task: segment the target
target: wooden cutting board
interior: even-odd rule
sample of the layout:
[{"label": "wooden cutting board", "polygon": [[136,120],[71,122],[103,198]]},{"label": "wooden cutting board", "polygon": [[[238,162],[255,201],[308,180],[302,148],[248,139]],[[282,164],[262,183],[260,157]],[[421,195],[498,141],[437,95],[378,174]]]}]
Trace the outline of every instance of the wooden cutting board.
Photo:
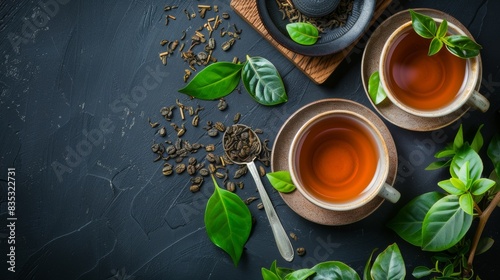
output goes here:
[{"label": "wooden cutting board", "polygon": [[[232,0],[231,5],[232,9],[262,35],[267,40],[292,62],[307,76],[314,82],[318,84],[324,83],[327,79],[335,70],[342,61],[351,51],[359,40],[359,39],[354,42],[342,52],[337,53],[325,56],[315,57],[305,56],[294,52],[286,48],[274,40],[270,35],[264,26],[255,7],[257,5],[256,0]],[[386,7],[390,4],[392,0],[377,0],[374,14],[370,26],[380,16]]]}]

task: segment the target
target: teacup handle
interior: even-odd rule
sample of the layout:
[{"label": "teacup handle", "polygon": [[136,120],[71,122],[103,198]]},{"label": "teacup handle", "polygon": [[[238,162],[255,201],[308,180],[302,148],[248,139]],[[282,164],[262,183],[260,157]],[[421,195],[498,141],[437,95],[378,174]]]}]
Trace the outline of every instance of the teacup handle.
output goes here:
[{"label": "teacup handle", "polygon": [[377,195],[389,201],[390,202],[395,203],[399,200],[401,195],[395,188],[390,185],[386,183],[384,183],[384,184]]},{"label": "teacup handle", "polygon": [[484,113],[485,112],[489,109],[490,103],[487,99],[486,97],[485,97],[477,91],[474,91],[469,99],[466,103],[473,107],[480,110],[480,111]]}]

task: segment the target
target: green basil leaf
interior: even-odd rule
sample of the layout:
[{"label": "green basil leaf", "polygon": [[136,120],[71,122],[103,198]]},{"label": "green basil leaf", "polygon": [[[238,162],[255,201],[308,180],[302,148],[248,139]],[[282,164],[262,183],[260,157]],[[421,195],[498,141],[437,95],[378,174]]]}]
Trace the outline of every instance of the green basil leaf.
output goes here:
[{"label": "green basil leaf", "polygon": [[479,179],[474,181],[471,188],[471,193],[474,195],[481,195],[483,194],[493,187],[496,183],[496,182],[490,179],[485,178],[481,178]]},{"label": "green basil leaf", "polygon": [[458,196],[452,195],[448,195],[439,200],[430,208],[423,221],[422,228],[422,250],[427,251],[443,251],[453,246],[463,238],[469,229],[472,223],[472,216],[467,214],[461,209]]},{"label": "green basil leaf", "polygon": [[241,75],[245,88],[258,103],[269,106],[279,104],[287,101],[288,100],[282,79],[274,65],[266,59],[261,57],[251,57],[247,55],[247,60],[244,65],[242,70]]},{"label": "green basil leaf", "polygon": [[374,71],[376,72],[372,73],[369,79],[368,88],[369,95],[372,101],[377,105],[381,103],[387,96],[387,95],[383,88],[381,83],[380,82],[379,71]]},{"label": "green basil leaf", "polygon": [[476,133],[470,146],[474,151],[479,152],[479,151],[482,147],[484,142],[482,135],[480,131],[484,125],[482,123],[476,132]]},{"label": "green basil leaf", "polygon": [[491,160],[494,166],[496,174],[500,177],[500,134],[495,134],[489,144],[487,150],[487,154],[488,156]]},{"label": "green basil leaf", "polygon": [[453,158],[450,167],[450,172],[453,178],[458,178],[461,168],[469,161],[469,172],[468,179],[474,181],[480,178],[482,174],[483,170],[483,164],[481,159],[479,155],[471,148],[467,145],[465,145],[458,150],[456,155]]},{"label": "green basil leaf", "polygon": [[399,248],[396,243],[394,243],[386,248],[385,250],[378,255],[374,262],[373,266],[371,270],[371,275],[373,279],[392,279],[396,280],[405,278],[406,274],[405,264]]},{"label": "green basil leaf", "polygon": [[286,29],[291,39],[295,42],[302,45],[312,45],[316,43],[319,37],[318,30],[315,26],[310,23],[306,22],[298,22],[294,23],[290,23],[286,25]]},{"label": "green basil leaf", "polygon": [[372,259],[374,254],[377,250],[378,249],[374,249],[370,255],[370,256],[365,265],[363,273],[363,280],[373,280],[373,279],[370,273],[372,266]]},{"label": "green basil leaf", "polygon": [[446,19],[443,19],[441,23],[438,28],[436,35],[437,38],[440,38],[445,37],[446,33],[447,35],[448,25],[448,21],[447,23]]},{"label": "green basil leaf", "polygon": [[206,100],[212,100],[221,98],[231,93],[237,86],[240,80],[240,73],[243,66],[242,64],[237,64],[229,62],[217,62],[208,66],[201,71],[183,88],[178,90],[180,92],[199,99]]},{"label": "green basil leaf", "polygon": [[261,268],[261,272],[262,274],[263,280],[281,280],[275,273],[270,270],[269,270],[265,268]]},{"label": "green basil leaf", "polygon": [[466,213],[470,215],[473,215],[474,213],[474,201],[472,195],[468,192],[461,195],[460,194],[459,200],[460,208]]},{"label": "green basil leaf", "polygon": [[308,279],[311,275],[315,274],[315,271],[311,269],[305,268],[304,269],[300,269],[293,272],[287,275],[284,279],[287,280],[304,280]]},{"label": "green basil leaf", "polygon": [[268,179],[274,188],[278,191],[284,193],[289,193],[295,190],[295,185],[294,185],[290,175],[289,171],[277,171],[275,172],[267,173],[266,175]]},{"label": "green basil leaf", "polygon": [[411,17],[412,21],[412,26],[416,33],[422,37],[429,39],[434,38],[436,34],[436,29],[437,29],[435,21],[432,18],[422,14],[415,12],[412,10],[410,10]]},{"label": "green basil leaf", "polygon": [[403,207],[394,218],[390,220],[387,226],[393,230],[402,238],[406,241],[416,246],[422,246],[422,224],[425,217],[430,208],[440,199],[445,196],[441,193],[435,192],[429,192],[416,197]]},{"label": "green basil leaf", "polygon": [[438,182],[438,186],[440,187],[448,193],[450,194],[459,195],[465,192],[465,186],[463,182],[456,178],[451,178],[451,179]]},{"label": "green basil leaf", "polygon": [[434,55],[440,51],[443,46],[443,42],[438,38],[433,38],[429,46],[428,55],[429,56],[430,56]]},{"label": "green basil leaf", "polygon": [[244,246],[249,237],[252,226],[252,220],[250,212],[248,208],[239,196],[226,190],[220,188],[217,184],[214,177],[212,177],[214,185],[214,192],[207,202],[204,219],[207,233],[211,241],[216,245],[228,253],[232,259],[235,266],[238,264],[242,254]]},{"label": "green basil leaf", "polygon": [[416,266],[412,273],[412,276],[418,279],[429,275],[433,272],[433,269],[428,268],[424,266]]},{"label": "green basil leaf", "polygon": [[316,272],[316,275],[311,280],[341,280],[345,279],[356,280],[360,280],[360,278],[356,271],[344,263],[337,261],[327,261],[318,264],[313,267],[312,266],[312,270]]}]

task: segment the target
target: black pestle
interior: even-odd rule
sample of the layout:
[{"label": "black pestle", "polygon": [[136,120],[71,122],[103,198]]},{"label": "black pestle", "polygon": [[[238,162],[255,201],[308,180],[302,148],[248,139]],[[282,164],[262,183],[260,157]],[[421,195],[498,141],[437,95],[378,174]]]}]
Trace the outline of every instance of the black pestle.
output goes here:
[{"label": "black pestle", "polygon": [[338,5],[341,0],[292,0],[295,7],[297,9],[304,15],[310,17],[322,17],[327,15],[333,12]]}]

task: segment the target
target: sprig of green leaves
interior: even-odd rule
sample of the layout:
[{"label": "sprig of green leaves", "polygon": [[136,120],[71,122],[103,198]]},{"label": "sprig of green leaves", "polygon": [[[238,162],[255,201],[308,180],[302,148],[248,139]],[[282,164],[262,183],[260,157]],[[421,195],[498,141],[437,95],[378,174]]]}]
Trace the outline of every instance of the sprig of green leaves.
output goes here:
[{"label": "sprig of green leaves", "polygon": [[433,18],[414,11],[410,10],[413,28],[417,34],[426,39],[431,39],[431,42],[429,46],[428,55],[431,56],[439,52],[445,45],[449,52],[461,58],[465,59],[474,57],[478,55],[482,47],[470,38],[464,35],[447,35],[448,27],[448,22],[444,18],[438,28]]}]

